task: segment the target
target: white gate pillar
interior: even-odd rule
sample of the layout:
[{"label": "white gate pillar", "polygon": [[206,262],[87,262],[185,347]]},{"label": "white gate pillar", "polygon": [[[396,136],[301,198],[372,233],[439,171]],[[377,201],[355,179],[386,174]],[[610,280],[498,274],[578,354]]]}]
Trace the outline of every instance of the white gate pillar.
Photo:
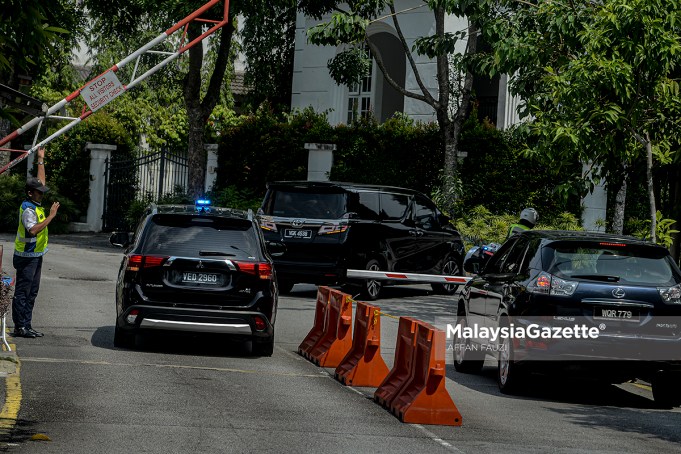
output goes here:
[{"label": "white gate pillar", "polygon": [[[596,232],[605,232],[604,224],[606,219],[607,203],[607,192],[605,186],[605,182],[602,178],[600,183],[594,186],[593,191],[587,194],[582,200],[582,205],[583,209],[582,216],[582,225],[585,230]],[[583,163],[583,171],[590,173],[590,166]]]},{"label": "white gate pillar", "polygon": [[116,150],[117,146],[113,145],[86,143],[86,149],[90,150],[89,183],[89,190],[90,200],[87,212],[85,223],[71,223],[70,230],[77,232],[101,232],[103,224],[105,187],[106,160],[111,158],[111,152]]},{"label": "white gate pillar", "polygon": [[304,147],[308,150],[308,181],[329,181],[329,176],[333,163],[333,153],[337,148],[335,144],[313,143],[305,143]]},{"label": "white gate pillar", "polygon": [[212,190],[215,183],[217,177],[218,161],[218,144],[203,144],[207,154],[207,164],[205,180],[204,191],[207,193]]}]

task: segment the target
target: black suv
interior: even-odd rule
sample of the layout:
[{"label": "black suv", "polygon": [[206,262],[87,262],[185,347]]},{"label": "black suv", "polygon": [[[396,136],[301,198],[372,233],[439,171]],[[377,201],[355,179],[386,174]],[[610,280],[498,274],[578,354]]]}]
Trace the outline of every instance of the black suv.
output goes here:
[{"label": "black suv", "polygon": [[266,245],[260,227],[252,212],[205,206],[161,206],[151,205],[143,215],[132,238],[128,233],[113,233],[110,240],[113,245],[127,247],[119,272],[116,291],[116,319],[114,345],[120,347],[133,347],[136,333],[140,331],[166,330],[224,334],[252,339],[253,353],[260,356],[272,356],[274,344],[274,326],[277,307],[278,291],[271,257],[267,249],[275,253],[282,244]]},{"label": "black suv", "polygon": [[[429,198],[417,191],[395,187],[332,182],[290,181],[269,183],[262,206],[259,211],[260,221],[266,239],[286,243],[286,252],[274,260],[281,291],[289,291],[294,283],[333,284],[360,284],[364,298],[373,300],[378,297],[382,285],[391,282],[372,280],[347,282],[346,269],[362,269],[429,274],[460,275],[462,267],[463,245],[460,235]],[[457,285],[433,284],[434,291],[445,294],[454,294]]]}]

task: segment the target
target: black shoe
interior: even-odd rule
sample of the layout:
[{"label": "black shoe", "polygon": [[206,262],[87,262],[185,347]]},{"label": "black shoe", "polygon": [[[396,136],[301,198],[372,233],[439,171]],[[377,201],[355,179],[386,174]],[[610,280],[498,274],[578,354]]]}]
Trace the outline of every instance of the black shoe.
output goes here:
[{"label": "black shoe", "polygon": [[24,327],[18,327],[20,328],[15,328],[13,335],[15,337],[35,338],[38,336],[32,332],[28,329]]},{"label": "black shoe", "polygon": [[41,332],[39,332],[35,330],[31,327],[27,328],[28,331],[29,332],[35,336],[33,337],[42,337],[45,335]]}]

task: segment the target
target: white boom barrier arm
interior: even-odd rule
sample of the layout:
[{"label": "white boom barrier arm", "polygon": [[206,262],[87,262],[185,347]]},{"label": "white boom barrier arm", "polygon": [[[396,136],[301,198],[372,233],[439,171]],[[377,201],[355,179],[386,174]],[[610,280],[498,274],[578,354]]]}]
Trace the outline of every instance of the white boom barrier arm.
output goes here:
[{"label": "white boom barrier arm", "polygon": [[434,283],[458,285],[467,283],[472,278],[463,276],[439,275],[435,275],[408,273],[363,270],[347,269],[347,278],[359,278],[379,280],[386,280],[407,282],[416,283]]},{"label": "white boom barrier arm", "polygon": [[[106,71],[88,82],[62,100],[46,110],[44,115],[32,119],[19,128],[0,140],[0,151],[21,152],[20,156],[16,158],[0,169],[1,174],[18,164],[39,148],[65,133],[87,118],[96,110],[126,91],[131,89],[150,76],[214,33],[228,23],[229,0],[210,0],[201,7],[116,64]],[[135,59],[135,66],[130,81],[127,85],[123,85],[121,91],[94,109],[88,108],[89,104],[84,107],[82,114],[78,117],[59,116],[54,114],[78,97],[85,88],[92,87],[99,81],[108,78],[118,81],[114,73]],[[35,126],[37,127],[32,146],[28,151],[11,149],[2,147]],[[138,77],[135,77],[140,57],[146,53],[168,55],[165,59]],[[185,28],[179,48],[175,52],[153,51],[152,48],[164,42],[168,38],[183,27]],[[189,43],[183,44],[187,28],[192,21],[198,21],[213,24],[210,28]],[[66,125],[39,142],[37,141],[43,122],[49,120],[69,121]],[[210,20],[199,17],[220,2],[224,2],[222,20]]]}]

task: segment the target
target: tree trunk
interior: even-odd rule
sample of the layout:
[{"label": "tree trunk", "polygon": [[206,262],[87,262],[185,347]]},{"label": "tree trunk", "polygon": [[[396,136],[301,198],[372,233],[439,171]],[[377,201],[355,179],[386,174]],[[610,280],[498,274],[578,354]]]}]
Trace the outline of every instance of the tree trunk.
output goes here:
[{"label": "tree trunk", "polygon": [[[189,49],[189,68],[184,80],[183,90],[189,125],[188,136],[188,195],[195,199],[204,195],[207,158],[207,154],[204,148],[204,128],[208,119],[219,99],[228,60],[234,28],[231,22],[220,31],[216,63],[205,94],[201,100],[202,71],[204,56],[204,48],[200,44]],[[189,30],[189,41],[193,40],[201,34],[201,28],[193,23]]]},{"label": "tree trunk", "polygon": [[656,243],[656,214],[657,212],[656,207],[655,194],[652,171],[653,164],[652,149],[652,145],[650,139],[649,134],[646,134],[646,142],[645,149],[646,147],[647,164],[646,169],[648,192],[650,207],[651,224],[650,229],[650,240],[654,243]]},{"label": "tree trunk", "polygon": [[628,172],[627,165],[623,163],[622,167],[623,169],[621,185],[618,190],[615,198],[615,202],[612,225],[613,233],[621,235],[623,232],[624,216],[626,200],[627,186]]},{"label": "tree trunk", "polygon": [[[459,150],[458,145],[464,122],[469,115],[474,77],[473,73],[469,70],[465,75],[463,87],[461,87],[460,97],[457,108],[451,120],[448,116],[452,101],[448,95],[446,98],[440,97],[440,108],[437,113],[437,117],[443,141],[444,155],[443,184],[449,186],[453,185],[457,176],[457,162]],[[476,26],[469,21],[466,54],[471,55],[477,52],[477,38],[478,30]],[[453,195],[447,198],[444,209],[451,214],[455,203],[454,196],[455,192],[451,190],[445,190],[443,193]],[[445,84],[440,83],[440,90],[450,91],[449,80],[450,74],[447,70]],[[448,68],[449,62],[445,62]]]},{"label": "tree trunk", "polygon": [[[670,188],[669,202],[671,209],[671,218],[676,220],[676,224],[672,226],[678,231],[681,224],[681,164],[677,164],[672,171],[670,180],[673,182]],[[678,265],[681,252],[681,234],[677,233],[674,236],[674,240],[670,251],[676,262]]]}]

